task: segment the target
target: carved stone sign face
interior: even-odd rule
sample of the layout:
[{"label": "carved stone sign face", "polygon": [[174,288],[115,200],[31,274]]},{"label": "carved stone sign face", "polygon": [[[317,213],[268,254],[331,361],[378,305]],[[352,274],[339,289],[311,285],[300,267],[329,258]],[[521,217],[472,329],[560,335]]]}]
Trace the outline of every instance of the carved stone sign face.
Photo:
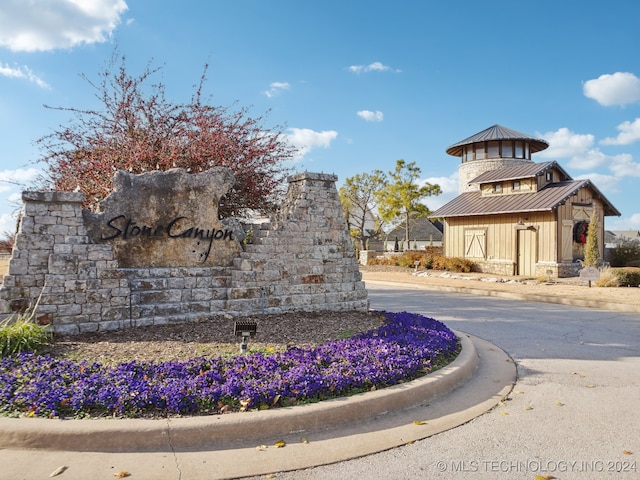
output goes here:
[{"label": "carved stone sign face", "polygon": [[174,169],[164,172],[156,171],[135,175],[120,170],[113,177],[114,191],[102,201],[96,214],[85,210],[84,215],[91,243],[112,243],[120,267],[230,266],[241,250],[237,233],[224,226],[218,218],[218,201],[233,185],[236,176],[230,168],[216,167],[202,173],[192,174],[183,169]]}]

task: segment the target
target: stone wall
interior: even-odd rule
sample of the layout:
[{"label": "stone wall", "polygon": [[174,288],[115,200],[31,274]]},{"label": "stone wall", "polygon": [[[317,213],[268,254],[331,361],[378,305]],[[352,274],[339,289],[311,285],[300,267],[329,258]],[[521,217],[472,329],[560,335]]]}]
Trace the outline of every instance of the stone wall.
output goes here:
[{"label": "stone wall", "polygon": [[[535,267],[535,272],[533,276],[537,278],[547,277],[564,278],[577,276],[581,267],[579,263],[536,262]],[[508,260],[482,260],[480,261],[475,261],[475,269],[480,272],[500,275],[513,276],[516,274],[516,262]]]},{"label": "stone wall", "polygon": [[[297,311],[331,311],[368,310],[368,299],[335,184],[337,176],[317,173],[302,173],[289,178],[289,190],[281,209],[271,222],[254,226],[250,243],[243,245],[214,218],[215,226],[196,237],[193,229],[180,228],[180,234],[172,235],[167,223],[147,229],[148,241],[157,242],[166,236],[190,242],[181,244],[186,253],[182,256],[165,252],[158,257],[146,250],[143,257],[126,254],[141,251],[143,244],[123,243],[123,234],[114,239],[95,232],[96,215],[82,211],[83,194],[67,192],[23,192],[24,211],[8,271],[0,291],[0,317],[4,318],[37,306],[35,313],[38,322],[51,324],[55,332],[75,333],[187,321],[223,314],[238,316],[262,313],[279,313]],[[218,264],[211,265],[209,250],[218,232],[223,232],[226,247],[216,245],[215,252],[224,252]],[[179,212],[172,212],[170,218],[186,218]],[[137,209],[129,204],[131,216]],[[137,232],[141,238],[144,231],[141,226]],[[165,210],[173,207],[160,203]],[[113,232],[125,229],[111,227]],[[189,247],[194,252],[189,259]]]},{"label": "stone wall", "polygon": [[471,185],[468,183],[484,172],[504,168],[529,164],[533,161],[526,159],[504,158],[489,158],[491,159],[477,160],[461,163],[458,168],[459,182],[459,186],[458,193],[461,194],[467,192],[479,190],[479,185],[475,184]]}]

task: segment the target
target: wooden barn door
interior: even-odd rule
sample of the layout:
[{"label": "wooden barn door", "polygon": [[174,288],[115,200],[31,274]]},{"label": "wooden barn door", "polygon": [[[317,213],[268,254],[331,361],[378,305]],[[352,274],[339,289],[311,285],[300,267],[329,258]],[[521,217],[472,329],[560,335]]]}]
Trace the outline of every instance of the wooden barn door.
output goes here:
[{"label": "wooden barn door", "polygon": [[537,232],[534,230],[527,229],[517,230],[518,234],[518,240],[517,244],[518,252],[518,259],[517,266],[518,268],[517,275],[531,276],[535,275],[535,266],[537,258]]}]

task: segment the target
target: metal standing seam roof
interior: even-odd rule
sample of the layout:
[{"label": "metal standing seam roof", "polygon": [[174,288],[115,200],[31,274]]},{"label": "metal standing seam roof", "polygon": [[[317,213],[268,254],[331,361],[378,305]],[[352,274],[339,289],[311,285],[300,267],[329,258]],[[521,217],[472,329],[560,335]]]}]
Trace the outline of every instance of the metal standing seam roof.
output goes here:
[{"label": "metal standing seam roof", "polygon": [[527,164],[511,167],[507,167],[484,172],[467,183],[476,184],[489,183],[530,178],[540,175],[553,168],[557,169],[564,177],[564,180],[571,180],[571,176],[555,161],[538,163],[532,162]]},{"label": "metal standing seam roof", "polygon": [[464,146],[480,142],[498,140],[520,140],[529,143],[531,153],[539,152],[548,148],[549,144],[544,140],[532,137],[521,132],[516,131],[496,124],[484,130],[454,144],[446,149],[446,153],[453,156],[462,157]]},{"label": "metal standing seam roof", "polygon": [[594,192],[604,203],[604,216],[620,216],[620,212],[611,204],[589,180],[571,180],[549,184],[537,192],[483,197],[480,191],[463,193],[431,214],[430,218],[464,217],[468,216],[505,214],[533,212],[553,211],[581,189],[587,187],[591,188]]}]

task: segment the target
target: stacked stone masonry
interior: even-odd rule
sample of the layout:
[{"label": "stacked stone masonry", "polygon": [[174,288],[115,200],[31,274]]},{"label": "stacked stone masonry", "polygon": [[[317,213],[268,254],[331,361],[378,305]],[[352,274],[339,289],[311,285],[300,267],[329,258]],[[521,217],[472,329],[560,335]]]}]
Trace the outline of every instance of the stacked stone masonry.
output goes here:
[{"label": "stacked stone masonry", "polygon": [[188,266],[121,268],[111,244],[91,242],[82,208],[83,194],[67,192],[23,192],[24,210],[8,270],[0,290],[0,318],[33,311],[38,323],[51,324],[55,332],[74,333],[189,321],[221,315],[239,316],[300,311],[367,311],[368,299],[335,184],[337,176],[317,173],[302,173],[289,178],[289,190],[278,214],[268,223],[253,226],[251,240],[230,265],[198,267]]}]

